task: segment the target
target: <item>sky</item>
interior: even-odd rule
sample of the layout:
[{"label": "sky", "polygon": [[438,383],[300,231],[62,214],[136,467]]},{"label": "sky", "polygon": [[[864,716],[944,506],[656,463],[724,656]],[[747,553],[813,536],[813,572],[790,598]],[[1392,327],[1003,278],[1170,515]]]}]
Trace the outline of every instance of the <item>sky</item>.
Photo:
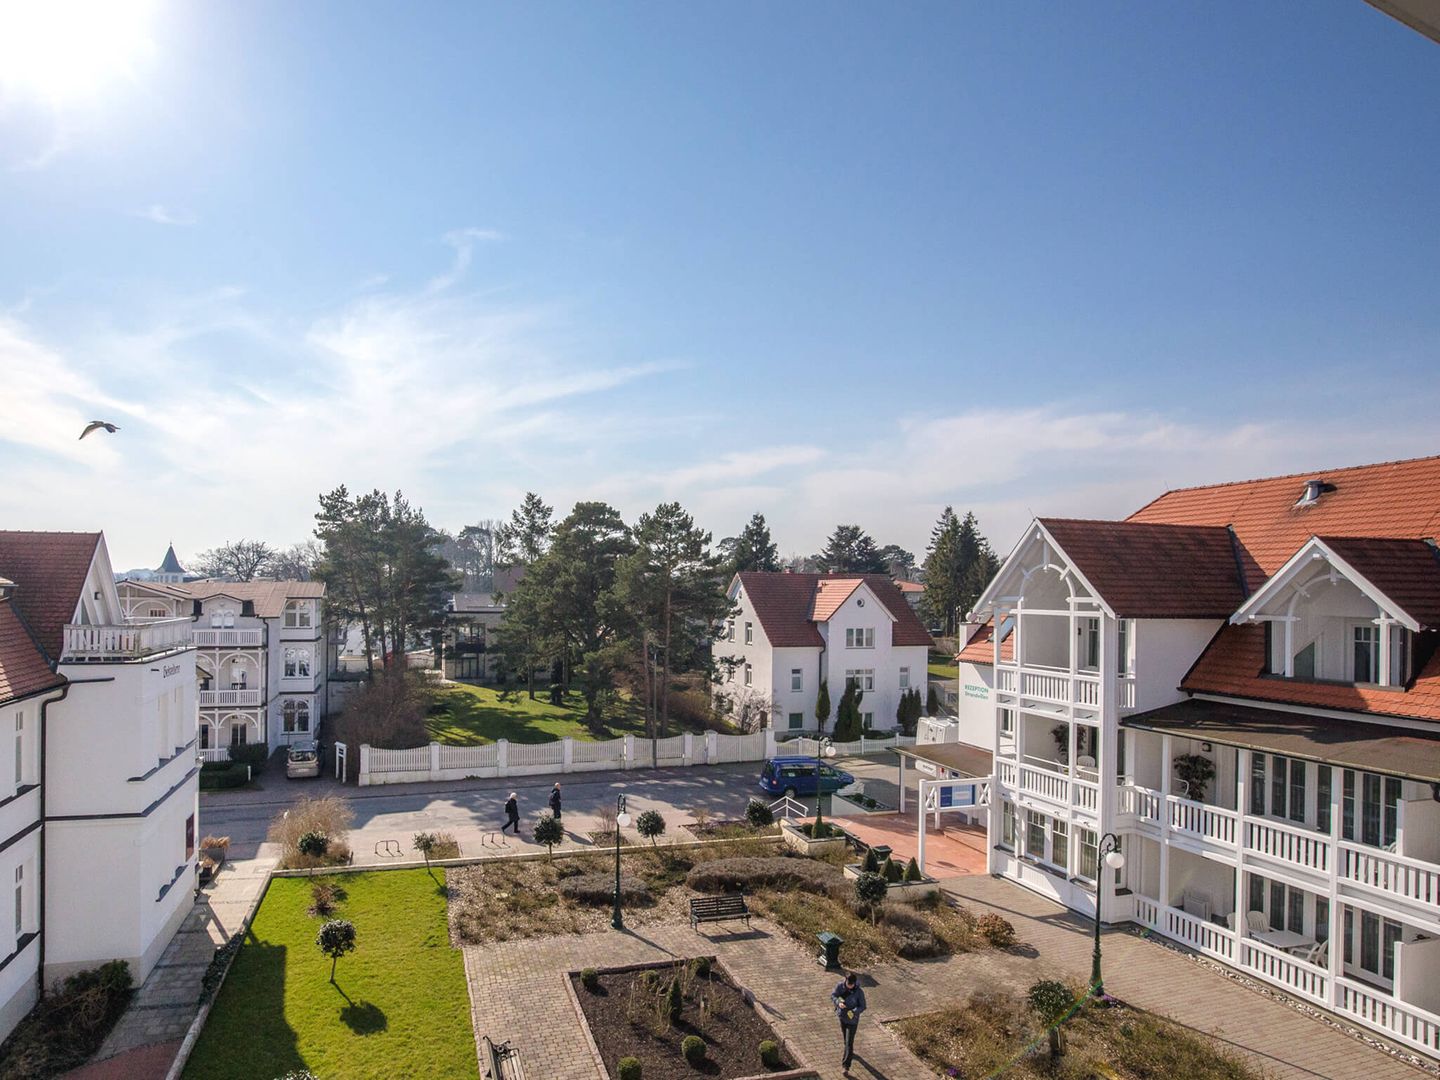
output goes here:
[{"label": "sky", "polygon": [[[783,553],[812,553],[840,521],[922,554],[942,508],[970,509],[1003,553],[1033,515],[1121,517],[1171,487],[1440,453],[1440,47],[1357,0],[1165,3],[285,4],[59,0],[44,6],[0,3],[0,528],[104,529],[116,569],[156,566],[170,540],[183,557],[240,536],[287,544],[306,538],[322,490],[402,489],[441,528],[507,515],[529,489],[564,511],[578,499],[606,499],[629,518],[677,499],[719,539],[764,512]],[[88,419],[110,419],[121,431],[76,439]]]}]

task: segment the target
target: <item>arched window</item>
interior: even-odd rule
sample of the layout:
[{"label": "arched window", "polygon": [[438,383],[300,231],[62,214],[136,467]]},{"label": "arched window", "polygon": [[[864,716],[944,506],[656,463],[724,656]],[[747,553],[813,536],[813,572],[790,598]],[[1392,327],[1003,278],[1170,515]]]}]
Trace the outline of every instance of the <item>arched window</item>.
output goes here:
[{"label": "arched window", "polygon": [[285,733],[293,734],[300,733],[308,733],[310,729],[310,707],[308,701],[297,699],[286,699],[282,706],[283,729]]},{"label": "arched window", "polygon": [[308,678],[311,673],[311,655],[309,649],[298,649],[293,648],[285,650],[283,672],[285,677],[293,678],[297,677]]}]

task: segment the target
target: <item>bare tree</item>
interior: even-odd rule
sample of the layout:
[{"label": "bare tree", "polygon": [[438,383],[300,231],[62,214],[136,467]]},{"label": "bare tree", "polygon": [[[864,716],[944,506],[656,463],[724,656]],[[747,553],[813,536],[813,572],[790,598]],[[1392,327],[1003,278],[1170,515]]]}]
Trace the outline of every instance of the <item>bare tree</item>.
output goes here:
[{"label": "bare tree", "polygon": [[208,577],[247,582],[265,573],[278,552],[264,541],[252,541],[242,539],[201,552],[192,564],[198,571]]},{"label": "bare tree", "polygon": [[315,569],[324,553],[320,545],[314,538],[275,552],[267,568],[267,575],[278,580],[305,581],[312,580]]}]

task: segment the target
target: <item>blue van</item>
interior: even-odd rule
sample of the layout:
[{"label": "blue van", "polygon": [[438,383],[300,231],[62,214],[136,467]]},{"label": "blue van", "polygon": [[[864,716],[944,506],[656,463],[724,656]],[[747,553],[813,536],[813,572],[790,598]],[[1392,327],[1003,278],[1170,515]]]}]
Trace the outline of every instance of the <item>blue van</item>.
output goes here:
[{"label": "blue van", "polygon": [[[812,756],[788,756],[767,759],[759,779],[759,787],[768,794],[790,796],[813,796],[822,793],[833,793],[856,782],[852,774],[819,762]],[[817,779],[817,763],[819,771]]]}]

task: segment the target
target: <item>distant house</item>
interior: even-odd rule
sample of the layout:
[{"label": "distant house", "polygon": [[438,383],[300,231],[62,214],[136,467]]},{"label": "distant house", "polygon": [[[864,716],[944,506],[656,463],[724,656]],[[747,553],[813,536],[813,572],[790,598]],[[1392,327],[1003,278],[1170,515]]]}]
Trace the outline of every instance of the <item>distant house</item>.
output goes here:
[{"label": "distant house", "polygon": [[450,597],[444,626],[440,632],[435,663],[449,680],[485,683],[494,682],[499,675],[498,656],[495,648],[497,631],[504,619],[507,598],[518,586],[524,575],[524,566],[494,571],[494,589],[489,592],[458,592]]},{"label": "distant house", "polygon": [[895,582],[896,587],[910,605],[912,609],[918,612],[925,593],[925,584],[913,581],[899,580]]},{"label": "distant house", "polygon": [[853,683],[863,691],[861,710],[866,727],[893,729],[901,693],[913,688],[924,691],[931,639],[900,589],[885,575],[742,572],[734,577],[728,593],[738,611],[713,649],[722,669],[712,694],[725,702],[747,728],[770,726],[792,731],[816,729],[815,704],[821,679],[828,683],[832,707],[831,722],[846,684]]}]

